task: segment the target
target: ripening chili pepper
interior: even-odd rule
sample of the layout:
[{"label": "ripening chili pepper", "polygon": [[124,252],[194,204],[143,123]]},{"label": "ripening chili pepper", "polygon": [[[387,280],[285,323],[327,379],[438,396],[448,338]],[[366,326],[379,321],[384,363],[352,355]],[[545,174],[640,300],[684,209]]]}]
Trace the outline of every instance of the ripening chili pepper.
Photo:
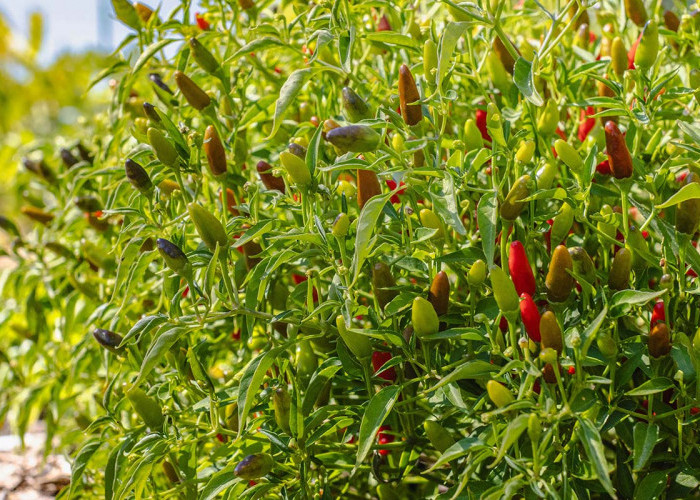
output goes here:
[{"label": "ripening chili pepper", "polygon": [[[700,222],[700,199],[695,199],[684,200],[676,206],[675,223],[676,230],[689,235],[693,235],[696,231]],[[700,178],[694,172],[690,172],[685,179],[685,184],[689,185],[693,183],[700,183]]]},{"label": "ripening chili pepper", "polygon": [[540,189],[549,189],[552,185],[555,178],[558,172],[558,166],[552,161],[544,160],[541,168],[536,172],[537,186]]},{"label": "ripening chili pepper", "polygon": [[632,267],[632,254],[628,249],[623,247],[618,250],[613,259],[608,276],[608,284],[612,290],[622,290],[628,288],[629,284],[630,275]]},{"label": "ripening chili pepper", "polygon": [[617,345],[615,341],[609,333],[598,333],[596,341],[599,350],[606,360],[611,361],[616,359],[618,351]]},{"label": "ripening chili pepper", "polygon": [[467,277],[468,284],[472,287],[478,287],[482,285],[485,280],[486,276],[487,269],[486,264],[483,260],[479,259],[473,263],[468,272]]},{"label": "ripening chili pepper", "polygon": [[574,220],[574,210],[568,203],[564,202],[561,207],[559,213],[554,217],[551,231],[550,242],[554,245],[558,245],[565,241],[572,227]]},{"label": "ripening chili pepper", "polygon": [[481,149],[483,146],[483,138],[481,132],[476,124],[473,119],[469,119],[465,122],[464,131],[464,141],[466,150],[469,151]]},{"label": "ripening chili pepper", "polygon": [[268,474],[272,469],[274,464],[274,460],[272,456],[266,453],[257,453],[246,456],[242,461],[238,463],[234,469],[235,476],[245,480],[254,480],[262,477]]},{"label": "ripening chili pepper", "polygon": [[476,125],[480,132],[484,141],[490,142],[491,138],[487,131],[486,122],[487,115],[485,109],[477,109],[475,113],[475,119]]},{"label": "ripening chili pepper", "polygon": [[332,228],[332,234],[337,238],[341,238],[347,235],[348,230],[350,225],[350,220],[347,214],[341,212],[336,218],[333,223]]},{"label": "ripening chili pepper", "polygon": [[574,272],[579,276],[585,279],[590,284],[594,285],[597,279],[594,264],[590,256],[583,247],[578,246],[569,248],[569,253],[572,259]]},{"label": "ripening chili pepper", "polygon": [[423,117],[421,104],[411,104],[420,100],[420,96],[413,76],[410,70],[406,64],[402,64],[399,70],[399,82],[398,80],[400,108],[402,116],[407,125],[411,126],[415,125],[421,121]]},{"label": "ripening chili pepper", "polygon": [[447,313],[449,305],[450,285],[447,275],[444,271],[440,271],[435,276],[431,284],[429,291],[428,300],[432,305],[438,316],[441,316]]},{"label": "ripening chili pepper", "polygon": [[216,177],[223,175],[227,172],[226,152],[217,132],[215,127],[213,125],[209,125],[206,129],[204,137],[203,148],[205,152],[210,172]]},{"label": "ripening chili pepper", "polygon": [[559,138],[554,144],[554,148],[559,158],[565,164],[575,173],[581,172],[583,168],[583,161],[574,147],[567,142]]},{"label": "ripening chili pepper", "polygon": [[151,123],[157,126],[162,121],[160,116],[156,108],[152,104],[148,102],[143,102],[143,109],[146,116]]},{"label": "ripening chili pepper", "polygon": [[394,381],[396,378],[396,374],[394,366],[392,366],[385,370],[379,373],[377,373],[388,361],[392,359],[391,353],[386,351],[374,351],[371,358],[373,370],[374,374],[383,379],[389,381]]},{"label": "ripening chili pepper", "polygon": [[196,38],[193,37],[189,39],[189,43],[191,54],[196,62],[202,69],[211,74],[216,73],[220,67],[219,63],[210,51],[205,48]]},{"label": "ripening chili pepper", "polygon": [[262,259],[259,257],[255,257],[262,253],[263,249],[259,244],[254,241],[248,241],[242,245],[243,252],[245,259],[246,263],[246,267],[248,271],[252,270]]},{"label": "ripening chili pepper", "polygon": [[366,336],[348,331],[342,314],[336,317],[336,327],[341,338],[350,351],[360,360],[367,360],[372,354],[372,347],[370,339]]},{"label": "ripening chili pepper", "polygon": [[513,402],[514,400],[513,394],[505,386],[498,382],[493,380],[489,380],[486,385],[488,395],[492,402],[497,408],[501,408]]},{"label": "ripening chili pepper", "polygon": [[48,225],[55,217],[54,215],[34,206],[23,206],[20,210],[22,214],[23,214],[34,221],[44,225]]},{"label": "ripening chili pepper", "polygon": [[569,297],[574,285],[574,280],[568,271],[573,270],[573,262],[565,245],[559,245],[554,249],[545,282],[548,299],[552,302],[563,302]]},{"label": "ripening chili pepper", "polygon": [[272,392],[272,402],[275,420],[278,426],[286,433],[290,433],[290,418],[291,398],[285,387],[280,387]]},{"label": "ripening chili pepper", "polygon": [[149,79],[155,86],[169,94],[173,95],[173,92],[168,85],[164,83],[159,73],[149,73]]},{"label": "ripening chili pepper", "polygon": [[288,151],[303,160],[305,160],[307,151],[307,149],[301,145],[293,142],[291,143],[290,143],[288,147]]},{"label": "ripening chili pepper", "polygon": [[192,276],[192,269],[188,258],[181,248],[166,239],[158,238],[156,241],[156,246],[160,254],[164,260],[168,268],[180,276],[189,280]]},{"label": "ripening chili pepper", "polygon": [[635,24],[640,27],[644,26],[648,19],[647,12],[644,5],[643,0],[624,0],[624,5],[626,14],[629,19]]},{"label": "ripening chili pepper", "polygon": [[366,101],[361,98],[354,90],[349,87],[344,87],[342,90],[342,102],[346,117],[352,122],[357,122],[365,119],[372,118],[372,113],[370,108]]},{"label": "ripening chili pepper", "polygon": [[309,169],[304,161],[296,155],[287,151],[284,151],[280,153],[279,159],[283,167],[287,172],[290,180],[296,185],[302,188],[308,186],[311,182],[311,175]]},{"label": "ripening chili pepper", "polygon": [[663,15],[664,19],[664,24],[669,30],[674,32],[678,32],[681,22],[677,15],[673,11],[665,10]]},{"label": "ripening chili pepper", "polygon": [[513,282],[501,268],[493,265],[490,269],[490,278],[494,297],[500,310],[504,316],[517,312],[519,309],[519,299]]},{"label": "ripening chili pepper", "polygon": [[161,406],[157,399],[147,395],[145,391],[137,387],[133,387],[126,392],[126,395],[133,408],[147,426],[155,431],[161,429],[165,420],[163,415]]},{"label": "ripening chili pepper", "polygon": [[557,128],[559,119],[559,112],[557,104],[553,99],[549,99],[546,104],[541,113],[537,123],[537,127],[539,134],[547,136],[553,134]]},{"label": "ripening chili pepper", "polygon": [[124,351],[124,347],[119,347],[124,338],[120,334],[104,329],[97,328],[93,332],[93,336],[100,345],[109,351],[115,354],[120,354]]},{"label": "ripening chili pepper", "polygon": [[71,151],[66,148],[61,148],[59,152],[61,159],[65,166],[69,169],[79,163],[79,161],[71,152]]},{"label": "ripening chili pepper", "polygon": [[665,310],[663,301],[658,301],[654,306],[652,312],[650,324],[652,327],[658,322],[665,322]]},{"label": "ripening chili pepper", "polygon": [[165,475],[171,483],[180,483],[180,478],[178,473],[172,464],[167,460],[162,461],[162,468]]},{"label": "ripening chili pepper", "polygon": [[515,155],[517,161],[521,163],[529,163],[532,159],[535,151],[536,145],[534,141],[528,140],[522,140]]},{"label": "ripening chili pepper", "polygon": [[140,19],[136,10],[133,4],[127,0],[112,0],[112,5],[117,19],[129,27],[137,31],[139,31],[141,27]]},{"label": "ripening chili pepper", "polygon": [[428,228],[437,230],[433,238],[437,240],[444,239],[445,233],[442,223],[437,215],[430,209],[424,208],[419,213],[419,218],[422,225]]},{"label": "ripening chili pepper", "polygon": [[446,429],[436,422],[432,420],[426,420],[423,425],[427,437],[432,446],[441,453],[443,453],[455,443],[454,439]]},{"label": "ripening chili pepper", "polygon": [[553,312],[551,311],[547,311],[542,314],[540,321],[540,327],[541,345],[543,349],[548,348],[554,349],[560,356],[563,350],[563,342],[561,329]]},{"label": "ripening chili pepper", "polygon": [[528,337],[535,342],[540,342],[541,338],[540,329],[540,319],[541,317],[539,311],[530,294],[526,293],[522,293],[520,296],[521,300],[519,304],[521,316]]},{"label": "ripening chili pepper", "polygon": [[646,70],[652,67],[656,61],[659,49],[659,40],[658,27],[655,21],[648,21],[644,27],[635,55],[634,60],[635,65],[641,69]]},{"label": "ripening chili pepper", "polygon": [[284,194],[286,189],[283,178],[272,175],[273,167],[268,163],[262,160],[257,163],[256,169],[263,184],[268,190],[276,190]]},{"label": "ripening chili pepper", "polygon": [[612,121],[608,121],[605,125],[605,135],[607,152],[611,169],[615,178],[620,179],[631,177],[633,173],[633,168],[632,159],[626,144],[625,139],[618,127],[616,123]]},{"label": "ripening chili pepper", "polygon": [[506,46],[499,36],[496,36],[492,44],[493,51],[496,53],[503,66],[508,73],[513,74],[515,60],[511,54],[506,47]]},{"label": "ripening chili pepper", "polygon": [[188,211],[191,219],[194,223],[198,234],[210,250],[214,252],[218,243],[221,248],[221,255],[224,259],[228,251],[228,238],[224,227],[218,219],[197,203],[192,202],[188,204]]},{"label": "ripening chili pepper", "polygon": [[365,152],[371,152],[377,150],[381,143],[381,135],[372,128],[365,125],[358,124],[345,126],[335,128],[326,133],[326,140],[342,151],[356,152],[360,153]]},{"label": "ripening chili pepper", "polygon": [[185,98],[189,105],[199,111],[203,110],[211,104],[211,99],[197,84],[181,71],[176,71],[174,74],[176,84]]},{"label": "ripening chili pepper", "polygon": [[530,176],[526,174],[515,181],[502,204],[500,208],[500,214],[502,218],[511,221],[515,220],[520,214],[527,202],[522,201],[530,195],[530,185],[531,180]]},{"label": "ripening chili pepper", "polygon": [[24,157],[22,160],[22,164],[27,170],[49,183],[54,183],[56,180],[56,175],[50,167],[46,163],[43,159],[38,160],[34,160]]},{"label": "ripening chili pepper", "polygon": [[533,296],[536,292],[536,284],[533,272],[527,257],[524,247],[520,241],[515,240],[511,243],[510,250],[508,257],[508,266],[511,279],[519,296],[525,293]]},{"label": "ripening chili pepper", "polygon": [[167,137],[158,129],[150,127],[147,132],[148,140],[158,160],[165,165],[172,168],[176,168],[178,163],[178,154],[176,149]]},{"label": "ripening chili pepper", "polygon": [[373,170],[357,169],[357,200],[359,208],[362,209],[367,202],[373,197],[381,194],[382,190],[376,173]]},{"label": "ripening chili pepper", "polygon": [[429,36],[425,42],[423,48],[423,65],[424,77],[428,84],[434,86],[435,78],[434,72],[437,68],[438,64],[438,46]]},{"label": "ripening chili pepper", "polygon": [[134,2],[134,7],[139,17],[143,24],[147,24],[151,19],[154,14],[154,12],[151,8],[146,5],[139,2]]},{"label": "ripening chili pepper", "polygon": [[414,331],[419,337],[423,337],[435,334],[439,331],[439,321],[437,313],[431,303],[422,297],[417,297],[413,300],[412,307],[412,324]]},{"label": "ripening chili pepper", "polygon": [[649,353],[652,357],[657,358],[667,355],[671,351],[671,346],[669,330],[667,326],[664,322],[659,322],[653,326],[649,335],[648,345]]}]

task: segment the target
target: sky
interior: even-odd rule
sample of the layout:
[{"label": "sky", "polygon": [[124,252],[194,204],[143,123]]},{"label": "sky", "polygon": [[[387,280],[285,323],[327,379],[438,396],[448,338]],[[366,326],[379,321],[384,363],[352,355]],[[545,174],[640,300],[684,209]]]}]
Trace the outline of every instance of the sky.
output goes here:
[{"label": "sky", "polygon": [[[48,62],[54,59],[56,55],[68,50],[77,51],[89,48],[98,48],[111,52],[129,30],[115,19],[110,0],[0,0],[0,11],[8,20],[13,31],[26,38],[28,31],[28,19],[30,13],[39,10],[44,16],[44,43],[40,56],[41,61]],[[154,8],[161,5],[163,12],[167,13],[180,3],[180,0],[146,0],[141,2]]]}]

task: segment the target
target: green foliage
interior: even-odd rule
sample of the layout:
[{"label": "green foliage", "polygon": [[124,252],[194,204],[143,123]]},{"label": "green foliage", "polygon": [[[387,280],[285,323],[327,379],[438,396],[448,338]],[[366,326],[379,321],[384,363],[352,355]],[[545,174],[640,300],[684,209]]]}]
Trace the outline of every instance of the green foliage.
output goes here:
[{"label": "green foliage", "polygon": [[[0,220],[13,266],[0,280],[0,413],[20,435],[39,417],[73,460],[72,482],[62,498],[314,498],[691,497],[700,485],[698,347],[700,256],[695,248],[700,192],[683,180],[699,174],[700,138],[696,48],[700,35],[696,19],[679,11],[680,27],[659,28],[658,57],[620,75],[612,71],[609,45],[615,35],[630,48],[640,33],[615,1],[595,11],[573,1],[559,10],[551,3],[358,2],[262,2],[204,1],[196,21],[188,1],[169,14],[115,0],[116,17],[132,29],[116,53],[85,83],[79,58],[55,64],[48,84],[0,82],[0,99],[41,103],[56,85],[56,102],[79,105],[86,118],[71,130],[57,124],[42,132],[52,138],[19,149],[30,158],[9,186],[23,197],[23,215]],[[507,259],[510,242],[521,241],[537,285],[528,319],[543,313],[548,350],[528,338],[520,317],[518,268]],[[112,83],[108,110],[71,100],[69,93],[108,81]],[[607,159],[620,153],[632,158],[633,173],[613,179]],[[0,130],[27,126],[26,112],[13,111]],[[599,118],[619,122],[613,149]],[[614,254],[624,246],[615,271],[616,290],[608,285]],[[217,153],[216,177],[208,167],[207,150]],[[223,144],[226,168],[222,173],[220,147],[207,141],[216,136]],[[648,342],[652,326],[663,334]],[[9,46],[0,35],[0,57]]]}]

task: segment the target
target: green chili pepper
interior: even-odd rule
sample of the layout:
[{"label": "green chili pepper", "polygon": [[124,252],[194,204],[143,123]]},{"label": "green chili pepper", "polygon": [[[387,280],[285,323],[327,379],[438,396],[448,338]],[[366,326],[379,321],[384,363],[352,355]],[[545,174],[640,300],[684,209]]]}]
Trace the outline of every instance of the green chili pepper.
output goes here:
[{"label": "green chili pepper", "polygon": [[658,27],[655,21],[651,20],[646,23],[646,24],[642,32],[642,35],[637,48],[634,59],[635,66],[636,66],[643,70],[647,70],[653,66],[657,59],[659,50],[659,40]]},{"label": "green chili pepper", "polygon": [[584,164],[576,149],[567,142],[559,138],[555,143],[554,146],[558,156],[574,173],[578,173],[582,171]]},{"label": "green chili pepper", "polygon": [[305,161],[290,152],[284,151],[280,154],[280,161],[287,172],[292,182],[299,187],[305,187],[311,183],[311,175]]},{"label": "green chili pepper", "polygon": [[152,127],[148,129],[147,134],[148,140],[154,151],[159,161],[168,167],[175,168],[178,166],[178,154],[175,148],[168,138],[158,129]]},{"label": "green chili pepper", "polygon": [[502,204],[500,208],[500,214],[502,218],[511,221],[515,220],[520,214],[527,203],[528,202],[522,201],[530,195],[530,185],[531,180],[530,176],[526,174],[515,181]]},{"label": "green chili pepper", "polygon": [[622,78],[625,72],[628,68],[629,63],[627,53],[623,40],[618,36],[613,39],[611,46],[611,61],[613,69],[618,78]]},{"label": "green chili pepper", "polygon": [[165,420],[163,415],[161,406],[157,399],[149,396],[141,389],[137,387],[133,387],[125,393],[133,408],[147,426],[155,431],[161,429]]},{"label": "green chili pepper", "polygon": [[540,420],[540,416],[535,413],[531,413],[528,419],[528,424],[527,428],[528,432],[528,436],[535,449],[540,438],[542,429]]},{"label": "green chili pepper", "polygon": [[565,241],[573,224],[574,218],[574,210],[568,203],[564,202],[561,207],[559,213],[554,217],[551,232],[551,245],[555,246]]},{"label": "green chili pepper", "polygon": [[190,50],[193,57],[198,65],[207,72],[211,74],[215,74],[219,70],[220,66],[215,57],[195,38],[190,38],[189,41]]},{"label": "green chili pepper", "polygon": [[333,223],[332,228],[332,234],[337,238],[341,238],[347,235],[348,230],[350,225],[350,220],[347,214],[341,212],[336,218]]},{"label": "green chili pepper", "polygon": [[371,152],[377,150],[381,143],[381,135],[369,126],[357,124],[359,125],[352,125],[337,127],[326,133],[326,140],[342,151],[353,152]]},{"label": "green chili pepper", "polygon": [[336,317],[336,326],[339,334],[350,351],[360,360],[364,360],[370,357],[372,353],[372,347],[371,342],[368,337],[348,331],[342,314]]},{"label": "green chili pepper", "polygon": [[594,285],[597,280],[594,264],[590,256],[583,247],[578,246],[567,249],[572,259],[574,272],[586,280],[590,284]]},{"label": "green chili pepper", "polygon": [[517,161],[521,163],[528,163],[532,160],[535,150],[536,145],[534,141],[528,140],[523,140],[520,144],[515,156]]},{"label": "green chili pepper", "polygon": [[372,118],[372,113],[369,106],[354,90],[349,87],[344,87],[342,90],[342,101],[346,116],[351,122],[357,122],[365,119]]},{"label": "green chili pepper", "polygon": [[542,135],[548,136],[554,133],[558,125],[559,117],[559,112],[557,104],[552,98],[547,103],[542,111],[537,124],[538,132]]},{"label": "green chili pepper", "polygon": [[573,269],[573,262],[567,248],[563,245],[559,245],[554,249],[545,282],[548,299],[553,302],[563,302],[569,297],[574,285],[574,279],[568,271]]},{"label": "green chili pepper", "polygon": [[124,338],[120,334],[104,329],[97,328],[93,331],[93,335],[96,341],[103,347],[113,353],[118,355],[123,353],[125,347],[119,347]]},{"label": "green chili pepper", "polygon": [[427,437],[430,442],[439,452],[443,453],[455,443],[454,439],[446,429],[436,422],[431,420],[426,420],[423,425]]},{"label": "green chili pepper", "polygon": [[279,387],[272,393],[272,401],[275,419],[277,424],[285,433],[290,434],[290,418],[291,398],[285,387]]},{"label": "green chili pepper", "polygon": [[429,36],[424,43],[423,50],[423,66],[424,78],[429,85],[434,85],[435,79],[434,71],[437,69],[438,63],[438,48],[436,43]]},{"label": "green chili pepper", "polygon": [[501,408],[513,402],[514,400],[513,394],[505,386],[494,380],[489,380],[486,385],[489,397],[493,403],[497,408]]},{"label": "green chili pepper", "polygon": [[211,101],[210,97],[193,81],[186,75],[180,71],[176,71],[174,75],[176,84],[187,101],[189,105],[198,110],[201,111],[210,105]]},{"label": "green chili pepper", "polygon": [[494,103],[489,102],[487,106],[487,112],[486,127],[492,139],[492,143],[497,144],[502,146],[506,146],[505,136],[503,130],[503,123],[501,114],[497,107]]},{"label": "green chili pepper", "polygon": [[606,360],[611,361],[616,359],[618,351],[617,345],[615,341],[609,333],[599,333],[596,340],[598,348],[605,358]]},{"label": "green chili pepper", "polygon": [[238,463],[234,470],[234,474],[238,477],[245,480],[255,480],[266,475],[271,471],[274,464],[274,459],[269,454],[263,453],[256,453],[258,454],[247,455],[242,461]]},{"label": "green chili pepper", "polygon": [[217,243],[222,250],[221,254],[224,259],[227,254],[228,246],[228,238],[225,229],[219,220],[205,209],[196,203],[192,202],[188,204],[188,211],[198,233],[201,238],[212,252],[215,251]]},{"label": "green chili pepper", "polygon": [[415,333],[420,337],[425,337],[439,332],[439,321],[437,313],[431,303],[422,297],[417,297],[413,300],[412,307],[412,325]]},{"label": "green chili pepper", "polygon": [[479,259],[473,263],[468,272],[467,279],[470,287],[478,287],[482,285],[485,280],[486,276],[487,269],[486,264],[483,260]]},{"label": "green chili pepper", "polygon": [[437,231],[433,237],[434,239],[439,240],[443,239],[445,235],[444,229],[442,223],[437,215],[430,209],[424,208],[419,213],[419,217],[422,224],[424,226],[431,229],[437,229]]},{"label": "green chili pepper", "polygon": [[464,131],[464,141],[467,151],[480,150],[483,146],[483,138],[479,129],[474,120],[470,118],[465,122]]},{"label": "green chili pepper", "polygon": [[500,310],[505,315],[514,314],[519,311],[519,300],[517,292],[511,279],[507,275],[503,269],[498,266],[492,266],[490,270],[490,276],[493,294]]}]

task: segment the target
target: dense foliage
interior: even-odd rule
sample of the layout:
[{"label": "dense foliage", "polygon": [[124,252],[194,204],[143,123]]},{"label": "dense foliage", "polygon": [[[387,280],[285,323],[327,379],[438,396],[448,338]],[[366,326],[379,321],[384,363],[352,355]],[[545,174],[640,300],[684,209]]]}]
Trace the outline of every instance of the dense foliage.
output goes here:
[{"label": "dense foliage", "polygon": [[698,449],[700,342],[697,231],[700,220],[699,14],[687,8],[664,12],[659,2],[488,2],[303,2],[203,1],[198,14],[186,0],[169,15],[125,0],[112,0],[116,16],[133,31],[91,85],[108,80],[113,95],[108,112],[87,116],[81,133],[21,159],[35,197],[25,198],[22,219],[29,230],[0,217],[15,265],[0,281],[4,309],[0,317],[0,410],[19,433],[41,417],[73,461],[72,481],[63,498],[447,498],[558,497],[685,498],[698,494],[700,454]]}]

